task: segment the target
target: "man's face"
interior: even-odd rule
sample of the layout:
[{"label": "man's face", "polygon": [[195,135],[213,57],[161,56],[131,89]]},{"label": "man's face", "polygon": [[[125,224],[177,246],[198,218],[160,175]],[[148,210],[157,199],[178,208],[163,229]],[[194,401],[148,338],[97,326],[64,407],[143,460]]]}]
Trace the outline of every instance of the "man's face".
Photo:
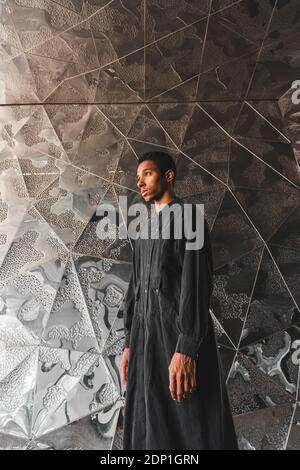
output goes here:
[{"label": "man's face", "polygon": [[137,170],[137,174],[136,179],[138,187],[144,200],[148,202],[156,199],[157,196],[160,196],[166,191],[167,185],[165,178],[161,178],[160,171],[154,162],[150,160],[146,160],[139,164]]}]

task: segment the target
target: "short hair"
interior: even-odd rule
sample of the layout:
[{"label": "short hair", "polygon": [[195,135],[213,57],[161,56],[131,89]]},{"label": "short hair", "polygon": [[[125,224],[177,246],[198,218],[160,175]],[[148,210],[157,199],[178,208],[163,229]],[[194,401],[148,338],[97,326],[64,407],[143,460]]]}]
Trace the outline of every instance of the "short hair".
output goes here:
[{"label": "short hair", "polygon": [[174,160],[172,156],[166,152],[162,151],[149,151],[142,155],[138,160],[138,165],[143,162],[147,160],[150,160],[155,162],[160,172],[161,176],[163,176],[167,170],[171,169],[174,173],[173,186],[175,186],[176,172],[176,165]]}]

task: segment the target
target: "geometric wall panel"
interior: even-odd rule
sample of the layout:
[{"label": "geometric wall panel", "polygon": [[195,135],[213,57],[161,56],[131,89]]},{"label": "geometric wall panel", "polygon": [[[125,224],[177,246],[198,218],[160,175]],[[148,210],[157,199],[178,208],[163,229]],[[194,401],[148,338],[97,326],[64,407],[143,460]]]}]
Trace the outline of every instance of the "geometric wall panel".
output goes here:
[{"label": "geometric wall panel", "polygon": [[203,203],[214,249],[214,288],[210,307],[223,366],[240,449],[299,449],[300,241],[300,199],[299,194],[300,134],[299,105],[292,102],[292,83],[300,77],[299,47],[300,29],[299,1],[199,0],[170,2],[151,0],[2,0],[0,7],[0,439],[2,449],[122,449],[123,418],[126,389],[121,383],[119,369],[124,337],[123,302],[131,273],[132,245],[130,238],[103,240],[97,235],[107,221],[113,231],[115,224],[97,210],[101,202],[114,204],[119,218],[118,230],[128,227],[118,197],[127,196],[129,204],[140,200],[135,178],[137,158],[146,151],[164,149],[174,157],[177,167],[176,194],[186,202]]}]

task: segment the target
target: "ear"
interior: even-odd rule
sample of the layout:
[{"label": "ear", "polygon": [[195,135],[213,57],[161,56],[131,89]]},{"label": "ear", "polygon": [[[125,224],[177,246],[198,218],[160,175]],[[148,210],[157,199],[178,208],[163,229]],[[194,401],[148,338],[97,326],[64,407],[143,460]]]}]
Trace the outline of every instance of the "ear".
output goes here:
[{"label": "ear", "polygon": [[172,183],[174,180],[174,175],[175,177],[173,170],[169,169],[170,170],[167,170],[165,174],[166,178],[166,180],[168,183]]}]

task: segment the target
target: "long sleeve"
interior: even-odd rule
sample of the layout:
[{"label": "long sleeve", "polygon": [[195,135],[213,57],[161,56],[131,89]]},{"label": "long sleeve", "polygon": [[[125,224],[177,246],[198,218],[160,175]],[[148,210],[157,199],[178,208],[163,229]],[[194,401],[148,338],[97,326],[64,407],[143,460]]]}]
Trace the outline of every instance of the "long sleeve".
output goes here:
[{"label": "long sleeve", "polygon": [[125,347],[129,347],[130,337],[130,332],[132,319],[134,308],[135,298],[134,279],[134,275],[133,271],[132,271],[128,287],[126,294],[123,314],[124,322],[124,326],[125,338],[123,346],[123,350]]},{"label": "long sleeve", "polygon": [[124,325],[125,339],[123,345],[123,349],[129,347],[130,339],[130,333],[135,304],[135,291],[136,287],[135,270],[135,248],[134,246],[133,253],[132,270],[127,291],[125,297],[123,313]]},{"label": "long sleeve", "polygon": [[196,358],[201,344],[207,333],[210,298],[213,287],[213,263],[209,229],[206,221],[204,218],[204,242],[202,248],[198,249],[189,250],[185,248],[187,240],[183,239],[181,247],[184,251],[183,256],[179,310],[178,326],[180,331],[177,342],[175,351]]}]

